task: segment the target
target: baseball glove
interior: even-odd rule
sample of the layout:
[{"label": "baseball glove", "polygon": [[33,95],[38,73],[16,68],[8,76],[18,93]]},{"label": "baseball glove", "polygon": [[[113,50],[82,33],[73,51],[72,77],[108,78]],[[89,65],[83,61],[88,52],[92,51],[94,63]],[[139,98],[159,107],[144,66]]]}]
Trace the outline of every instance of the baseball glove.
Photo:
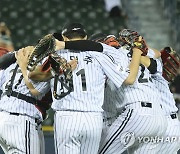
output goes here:
[{"label": "baseball glove", "polygon": [[49,35],[44,36],[35,47],[29,59],[27,68],[29,71],[33,71],[37,65],[38,63],[39,62],[44,58],[48,56],[50,54],[55,52],[55,39],[53,35],[51,34],[47,34]]},{"label": "baseball glove", "polygon": [[178,74],[178,71],[180,67],[180,58],[176,51],[174,50],[170,47],[166,47],[160,51],[161,53],[161,57],[163,65],[163,76],[167,81],[172,82]]},{"label": "baseball glove", "polygon": [[[70,93],[73,89],[72,72],[71,66],[68,62],[67,64],[67,60],[63,58],[56,54],[50,54],[50,55],[47,61],[43,64],[42,71],[47,71],[52,70],[52,72],[54,79],[54,86],[53,95],[55,99],[60,99],[64,97]],[[58,89],[57,88],[58,81],[61,85],[61,89]],[[59,93],[58,91],[60,90],[60,94],[57,93]]]},{"label": "baseball glove", "polygon": [[143,56],[147,55],[148,49],[146,42],[143,38],[142,36],[141,36],[135,31],[128,29],[123,29],[123,30],[119,32],[119,41],[121,45],[128,45],[132,48],[130,49],[135,48],[137,48],[141,50],[143,52],[142,55]]},{"label": "baseball glove", "polygon": [[71,65],[68,62],[67,64],[67,60],[56,54],[50,54],[48,58],[43,64],[41,70],[41,71],[46,72],[52,70],[55,75],[62,75],[62,74],[64,75],[66,80],[67,80],[71,79],[72,73]]}]

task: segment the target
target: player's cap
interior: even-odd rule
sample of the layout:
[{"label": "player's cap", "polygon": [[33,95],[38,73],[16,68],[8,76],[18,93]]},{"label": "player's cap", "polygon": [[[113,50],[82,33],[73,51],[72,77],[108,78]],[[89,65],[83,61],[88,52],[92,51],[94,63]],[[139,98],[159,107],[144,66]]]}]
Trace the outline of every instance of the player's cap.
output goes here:
[{"label": "player's cap", "polygon": [[107,34],[101,33],[96,33],[92,35],[89,37],[89,40],[96,41],[96,42],[100,42],[104,41],[104,40],[107,36]]},{"label": "player's cap", "polygon": [[62,35],[66,36],[70,36],[72,33],[76,33],[81,35],[85,37],[87,34],[87,33],[84,27],[81,23],[69,23],[65,25],[62,30]]}]

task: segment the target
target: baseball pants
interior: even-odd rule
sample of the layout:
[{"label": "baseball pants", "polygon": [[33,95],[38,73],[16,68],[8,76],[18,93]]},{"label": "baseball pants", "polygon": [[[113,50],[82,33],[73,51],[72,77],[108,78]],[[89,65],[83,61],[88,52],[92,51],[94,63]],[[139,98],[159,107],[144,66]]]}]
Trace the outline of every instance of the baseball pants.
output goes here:
[{"label": "baseball pants", "polygon": [[102,113],[98,112],[86,112],[66,111],[56,111],[55,116],[55,122],[54,126],[55,130],[55,137],[54,135],[55,143],[55,148],[56,154],[97,154],[101,137],[102,127],[103,126]]},{"label": "baseball pants", "polygon": [[160,149],[158,153],[169,154],[177,154],[177,152],[180,148],[180,122],[177,117],[177,114],[174,114],[170,115],[165,117],[167,117],[167,121],[168,125],[167,124],[167,129],[164,136],[161,138],[160,143],[161,146]]},{"label": "baseball pants", "polygon": [[150,141],[150,138],[151,139],[157,136],[162,136],[166,129],[167,125],[166,119],[163,112],[161,112],[162,110],[159,105],[159,109],[158,110],[157,106],[158,105],[154,106],[150,102],[148,107],[145,103],[142,107],[142,102],[136,102],[136,103],[128,105],[125,107],[125,111],[116,119],[106,132],[104,132],[103,136],[102,136],[100,145],[99,154],[118,154],[122,153],[127,149],[129,150],[131,154],[135,153],[138,154],[155,154],[159,148],[159,144]]},{"label": "baseball pants", "polygon": [[5,154],[16,154],[14,153],[23,154],[44,154],[44,137],[42,133],[41,126],[37,124],[33,118],[24,115],[20,115],[12,113],[11,114],[7,112],[0,112],[0,117],[1,121],[0,126],[0,144]]}]

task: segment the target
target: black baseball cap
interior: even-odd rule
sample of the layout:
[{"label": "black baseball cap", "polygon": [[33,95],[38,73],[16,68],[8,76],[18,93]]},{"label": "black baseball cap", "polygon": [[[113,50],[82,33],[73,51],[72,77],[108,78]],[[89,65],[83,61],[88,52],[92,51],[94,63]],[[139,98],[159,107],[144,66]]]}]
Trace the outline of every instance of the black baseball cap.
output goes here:
[{"label": "black baseball cap", "polygon": [[87,33],[84,27],[81,23],[75,23],[77,22],[73,23],[68,23],[65,25],[64,26],[62,30],[62,35],[66,36],[70,36],[75,33],[80,35],[80,36],[84,37],[88,34]]}]

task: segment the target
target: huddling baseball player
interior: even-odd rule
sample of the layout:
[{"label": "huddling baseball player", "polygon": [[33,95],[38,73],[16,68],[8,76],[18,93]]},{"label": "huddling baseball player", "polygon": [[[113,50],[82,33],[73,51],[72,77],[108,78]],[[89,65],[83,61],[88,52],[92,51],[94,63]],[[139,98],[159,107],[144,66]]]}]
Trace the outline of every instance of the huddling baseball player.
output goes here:
[{"label": "huddling baseball player", "polygon": [[[123,84],[121,83],[132,84],[136,77],[139,68],[140,58],[142,51],[137,48],[133,48],[133,54],[132,59],[130,65],[123,61],[124,57],[128,61],[127,57],[122,54],[122,57],[118,56],[119,54],[116,49],[101,43],[96,43],[91,41],[82,41],[87,38],[87,34],[84,28],[81,24],[77,23],[72,23],[65,25],[62,31],[62,35],[65,42],[56,40],[56,47],[60,49],[69,48],[77,51],[72,52],[72,50],[62,50],[56,51],[57,54],[63,57],[68,60],[74,59],[78,59],[78,65],[76,69],[72,72],[72,76],[71,87],[70,93],[64,97],[59,100],[57,96],[64,92],[60,80],[54,85],[54,80],[50,80],[52,81],[51,88],[54,89],[57,85],[57,93],[53,97],[53,101],[52,108],[56,111],[55,116],[55,135],[56,153],[79,153],[86,154],[90,153],[94,154],[98,152],[99,144],[101,136],[103,120],[102,122],[102,107],[104,95],[104,88],[106,77],[108,77],[115,85],[115,86],[119,87]],[[37,49],[34,52],[30,58],[29,64],[29,68],[34,78],[38,73],[38,66],[34,69],[34,65],[37,65],[36,61],[39,61],[38,57],[42,58],[43,53]],[[103,53],[100,53],[91,51],[92,46],[88,44],[95,43],[95,48]],[[87,51],[80,52],[80,50],[85,49],[86,47]],[[83,44],[83,47],[81,49],[78,44]],[[47,51],[46,57],[51,51]],[[82,42],[86,42],[86,46]],[[115,62],[117,61],[119,65]],[[39,72],[40,74],[43,72]]]},{"label": "huddling baseball player", "polygon": [[[37,154],[44,153],[44,140],[43,134],[41,128],[41,123],[43,120],[43,113],[44,107],[42,103],[44,103],[39,101],[43,96],[43,95],[47,93],[49,88],[48,84],[46,82],[38,83],[33,82],[29,83],[23,77],[23,73],[20,69],[23,65],[26,66],[26,64],[23,58],[29,55],[29,53],[23,51],[27,48],[27,51],[32,51],[32,47],[27,47],[19,50],[16,54],[17,62],[11,65],[5,69],[3,73],[5,81],[3,84],[2,95],[0,102],[0,117],[1,121],[0,126],[0,144],[2,148],[5,153],[32,153]],[[36,97],[32,97],[32,92],[33,94],[37,93],[39,95]],[[33,89],[29,89],[27,84],[31,85]]]},{"label": "huddling baseball player", "polygon": [[[180,123],[178,119],[177,114],[178,109],[175,104],[175,101],[173,95],[170,91],[168,83],[173,81],[177,75],[180,65],[180,59],[177,53],[170,47],[164,47],[160,52],[155,49],[149,49],[148,54],[149,58],[155,58],[157,63],[157,72],[154,74],[152,74],[152,80],[155,86],[158,90],[158,92],[161,98],[161,102],[162,108],[165,113],[166,118],[168,123],[166,132],[162,136],[158,136],[157,141],[159,143],[160,147],[158,153],[177,153],[180,147],[179,140],[178,140],[180,135],[179,133],[180,127]],[[147,65],[147,59],[143,59],[143,63],[146,67]],[[125,44],[127,45],[126,47],[129,45]]]},{"label": "huddling baseball player", "polygon": [[[3,71],[5,70],[0,69],[0,97],[1,99],[2,89],[2,85],[5,81],[3,80],[5,79],[3,75],[4,75]],[[3,55],[8,53],[9,51],[7,49],[3,48],[0,47],[0,57],[3,56]]]},{"label": "huddling baseball player", "polygon": [[180,67],[180,59],[177,53],[170,47],[164,47],[160,52],[151,50],[150,49],[147,56],[157,58],[158,53],[162,55],[157,60],[157,73],[153,74],[152,78],[155,85],[158,90],[159,94],[161,97],[161,104],[168,122],[167,129],[164,135],[159,137],[160,139],[159,143],[161,147],[158,152],[159,153],[167,154],[172,153],[177,153],[177,152],[180,148],[180,143],[179,139],[180,135],[180,123],[178,119],[177,113],[178,109],[176,106],[176,103],[172,94],[169,88],[169,82],[172,82],[177,75],[178,70]]},{"label": "huddling baseball player", "polygon": [[[2,141],[3,150],[9,152],[9,148],[12,152],[23,153],[36,153],[34,154],[44,153],[44,139],[40,124],[46,117],[46,110],[49,109],[52,100],[50,91],[50,87],[48,79],[46,79],[46,82],[29,81],[28,76],[27,66],[29,57],[34,49],[33,45],[25,48],[20,49],[18,52],[14,52],[10,54],[7,54],[0,58],[0,67],[7,70],[5,72],[6,81],[4,84],[3,95],[0,103],[3,104],[4,102],[9,100],[9,105],[5,106],[6,105],[0,105],[1,112],[3,116],[8,118],[3,120],[6,122],[10,119],[7,117],[13,117],[9,122],[12,126],[18,119],[20,124],[22,120],[22,124],[14,130],[12,129],[12,133],[15,133],[15,131],[24,132],[24,134],[19,133],[16,135],[17,139],[10,142],[11,139],[8,135],[8,138],[4,138],[7,136],[2,136],[3,143]],[[60,71],[59,74],[67,73],[67,70],[65,71],[67,63],[64,58],[61,64],[63,67],[54,69]],[[21,137],[17,135],[25,135],[22,141],[17,142]],[[6,124],[3,128],[3,122],[1,131],[4,131]],[[59,56],[54,60],[62,60]],[[55,66],[50,63],[49,65],[52,67]],[[32,124],[34,127],[30,130]],[[9,144],[10,148],[6,145]],[[37,146],[31,146],[35,144]],[[49,80],[51,77],[49,75]],[[72,63],[68,64],[71,65]],[[43,97],[41,96],[46,95]],[[15,122],[12,121],[15,120]]]},{"label": "huddling baseball player", "polygon": [[[104,130],[100,146],[99,153],[103,154],[106,153],[112,154],[119,153],[117,154],[124,152],[127,148],[133,153],[155,153],[158,151],[159,147],[157,143],[146,143],[140,140],[144,137],[154,137],[158,135],[162,135],[166,128],[166,120],[164,114],[160,105],[160,99],[157,94],[155,89],[151,81],[151,76],[149,70],[154,72],[155,68],[153,60],[149,60],[149,65],[148,69],[141,65],[139,69],[138,75],[134,84],[132,85],[127,85],[123,84],[120,88],[116,88],[112,84],[112,82],[109,82],[111,89],[110,95],[112,95],[114,99],[113,101],[116,102],[118,107],[124,110],[119,116],[112,124],[106,132]],[[138,34],[137,38],[133,38],[129,39],[132,46],[136,45],[141,48],[142,46],[142,50],[147,50],[144,40],[137,42],[139,36]],[[113,46],[118,44],[112,40],[111,41],[112,37],[108,37],[106,38],[98,39],[98,41],[101,41]],[[122,52],[127,55],[130,63],[131,57],[131,51],[123,50],[120,48],[118,53]],[[103,102],[109,104],[109,102]]]}]

